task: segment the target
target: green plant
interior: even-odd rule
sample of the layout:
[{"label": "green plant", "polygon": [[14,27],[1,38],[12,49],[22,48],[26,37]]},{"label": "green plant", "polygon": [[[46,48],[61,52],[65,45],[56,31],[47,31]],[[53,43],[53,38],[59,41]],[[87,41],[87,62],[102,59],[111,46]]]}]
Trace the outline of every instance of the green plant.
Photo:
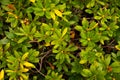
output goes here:
[{"label": "green plant", "polygon": [[17,1],[13,0],[0,0],[0,58],[0,80],[74,80],[119,80],[120,70],[120,30],[120,17],[119,0],[61,0],[21,0]]}]

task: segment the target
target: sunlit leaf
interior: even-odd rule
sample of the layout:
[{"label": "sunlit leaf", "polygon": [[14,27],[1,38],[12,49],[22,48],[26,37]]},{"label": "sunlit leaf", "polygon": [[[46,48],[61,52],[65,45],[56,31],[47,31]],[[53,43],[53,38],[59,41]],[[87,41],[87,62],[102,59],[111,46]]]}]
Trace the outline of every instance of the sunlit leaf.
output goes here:
[{"label": "sunlit leaf", "polygon": [[52,12],[50,12],[50,14],[53,20],[57,19],[56,18],[55,14]]},{"label": "sunlit leaf", "polygon": [[65,28],[62,33],[62,36],[60,37],[64,37],[68,30],[68,28]]},{"label": "sunlit leaf", "polygon": [[4,72],[3,68],[0,72],[0,80],[3,80],[4,78]]},{"label": "sunlit leaf", "polygon": [[118,50],[120,50],[120,45],[116,45],[115,48]]},{"label": "sunlit leaf", "polygon": [[35,68],[35,65],[29,62],[25,61],[24,61],[23,65],[30,68]]},{"label": "sunlit leaf", "polygon": [[86,60],[80,60],[79,64],[80,62],[80,64],[84,64],[88,61]]},{"label": "sunlit leaf", "polygon": [[30,0],[30,2],[35,3],[35,0]]},{"label": "sunlit leaf", "polygon": [[27,39],[27,37],[23,37],[19,39],[18,42],[19,43],[21,43]]},{"label": "sunlit leaf", "polygon": [[58,11],[60,10],[55,9],[54,11],[57,16],[62,17],[62,12]]},{"label": "sunlit leaf", "polygon": [[89,8],[93,7],[95,4],[95,0],[91,0],[87,5],[86,7]]},{"label": "sunlit leaf", "polygon": [[84,77],[90,77],[92,74],[90,70],[88,69],[83,69],[81,73]]},{"label": "sunlit leaf", "polygon": [[21,69],[21,72],[28,72],[30,70],[28,68],[25,68]]},{"label": "sunlit leaf", "polygon": [[22,57],[21,59],[24,60],[28,57],[29,53],[30,52],[26,52]]}]

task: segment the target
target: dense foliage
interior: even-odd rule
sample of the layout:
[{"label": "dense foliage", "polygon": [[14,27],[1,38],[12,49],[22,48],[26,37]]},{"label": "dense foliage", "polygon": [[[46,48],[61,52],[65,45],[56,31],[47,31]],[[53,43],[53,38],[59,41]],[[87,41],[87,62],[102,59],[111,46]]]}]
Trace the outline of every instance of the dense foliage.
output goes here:
[{"label": "dense foliage", "polygon": [[0,80],[120,80],[120,8],[120,0],[0,0]]}]

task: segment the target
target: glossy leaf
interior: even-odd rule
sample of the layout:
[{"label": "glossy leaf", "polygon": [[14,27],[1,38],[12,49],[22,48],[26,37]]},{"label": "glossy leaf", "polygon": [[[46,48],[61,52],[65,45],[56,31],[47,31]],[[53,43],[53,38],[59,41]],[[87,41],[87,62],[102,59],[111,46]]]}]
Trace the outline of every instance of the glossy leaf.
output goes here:
[{"label": "glossy leaf", "polygon": [[62,36],[60,37],[64,37],[68,30],[68,28],[65,28],[62,33]]},{"label": "glossy leaf", "polygon": [[25,52],[21,59],[24,60],[28,57],[29,53],[30,52],[26,52],[26,54]]},{"label": "glossy leaf", "polygon": [[24,61],[23,65],[26,67],[31,68],[35,68],[34,64],[30,63],[31,62]]},{"label": "glossy leaf", "polygon": [[35,0],[30,0],[30,2],[35,3]]},{"label": "glossy leaf", "polygon": [[4,78],[4,72],[3,68],[0,72],[0,80],[3,80]]},{"label": "glossy leaf", "polygon": [[57,19],[56,18],[55,14],[52,12],[50,12],[50,14],[53,20]]},{"label": "glossy leaf", "polygon": [[83,69],[81,73],[84,77],[90,77],[92,74],[90,70],[88,69]]},{"label": "glossy leaf", "polygon": [[54,10],[55,14],[60,17],[62,17],[62,12],[61,12],[58,10]]}]

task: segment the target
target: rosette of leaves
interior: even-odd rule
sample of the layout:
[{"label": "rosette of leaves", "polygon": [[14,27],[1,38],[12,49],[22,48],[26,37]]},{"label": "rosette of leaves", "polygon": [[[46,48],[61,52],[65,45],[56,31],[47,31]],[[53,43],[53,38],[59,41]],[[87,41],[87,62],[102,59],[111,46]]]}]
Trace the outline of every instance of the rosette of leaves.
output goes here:
[{"label": "rosette of leaves", "polygon": [[99,31],[97,30],[98,24],[99,23],[97,23],[94,21],[93,20],[90,24],[85,17],[84,19],[83,17],[82,24],[82,26],[78,26],[74,27],[79,31],[80,31],[80,39],[79,39],[83,46],[93,46],[94,47],[97,41],[98,42],[100,39]]},{"label": "rosette of leaves", "polygon": [[47,73],[47,75],[45,77],[46,80],[54,80],[52,79],[59,80],[65,80],[61,77],[64,75],[62,75],[57,72],[56,72],[49,70]]},{"label": "rosette of leaves", "polygon": [[9,79],[21,79],[19,80],[25,79],[25,80],[29,79],[29,76],[28,71],[32,69],[30,68],[36,68],[34,64],[32,63],[38,63],[39,61],[39,57],[38,59],[39,52],[35,50],[32,49],[27,52],[24,53],[17,51],[12,52],[15,54],[11,55],[10,54],[12,53],[9,53],[8,57],[7,55],[7,61],[6,59],[7,63],[7,67],[5,71],[9,77]]}]

